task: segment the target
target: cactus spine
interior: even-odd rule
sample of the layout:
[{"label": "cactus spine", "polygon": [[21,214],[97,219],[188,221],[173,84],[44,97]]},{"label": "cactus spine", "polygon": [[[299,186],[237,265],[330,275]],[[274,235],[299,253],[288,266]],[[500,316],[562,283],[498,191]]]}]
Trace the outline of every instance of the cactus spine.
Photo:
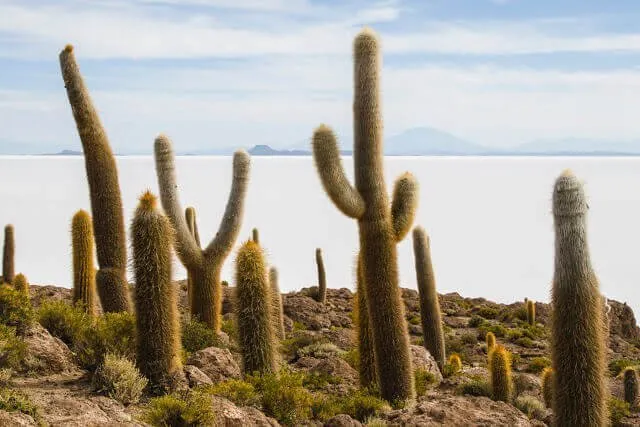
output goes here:
[{"label": "cactus spine", "polygon": [[131,311],[129,287],[126,278],[127,259],[125,230],[117,167],[107,136],[79,70],[71,45],[67,45],[59,56],[61,71],[70,105],[83,148],[86,172],[89,186],[98,261],[100,268],[96,275],[97,287],[103,310],[107,312]]},{"label": "cactus spine", "polygon": [[282,297],[279,286],[278,279],[278,271],[275,267],[271,267],[269,271],[269,280],[272,302],[274,329],[278,339],[283,340],[285,336],[284,319]]},{"label": "cactus spine", "polygon": [[354,317],[356,325],[356,331],[358,338],[359,370],[359,377],[360,385],[364,388],[369,388],[377,386],[378,382],[374,353],[372,331],[369,323],[368,302],[367,304],[366,289],[362,268],[362,263],[359,254],[356,258],[356,281],[357,285],[354,303]]},{"label": "cactus spine", "polygon": [[29,284],[27,278],[21,273],[20,273],[15,276],[13,283],[15,290],[29,296]]},{"label": "cactus spine", "polygon": [[635,408],[638,397],[638,377],[636,371],[633,367],[627,367],[624,372],[624,400],[629,404],[631,408]]},{"label": "cactus spine", "polygon": [[94,244],[93,231],[90,214],[84,210],[80,210],[73,216],[71,225],[72,243],[73,281],[73,303],[81,302],[86,312],[92,317],[95,313],[95,297],[96,291],[94,259]]},{"label": "cactus spine", "polygon": [[[187,207],[185,211],[185,218],[189,231],[191,235],[194,239],[198,247],[202,247],[201,246],[199,235],[196,218],[196,213],[195,208],[191,207]],[[193,309],[193,288],[192,290],[193,279],[188,269],[187,271],[187,295],[190,313]]]},{"label": "cactus spine", "polygon": [[162,205],[176,233],[175,246],[178,257],[190,274],[193,293],[191,312],[192,317],[210,326],[214,331],[219,332],[221,325],[222,294],[220,275],[223,263],[231,251],[240,229],[244,210],[244,203],[249,177],[250,157],[244,150],[238,150],[233,156],[233,179],[228,200],[220,227],[216,235],[206,248],[201,249],[189,231],[178,196],[177,189],[174,154],[171,142],[166,135],[160,135],[155,139],[154,155]]},{"label": "cactus spine", "polygon": [[14,279],[15,269],[14,259],[15,255],[15,245],[14,228],[12,224],[5,225],[4,234],[3,259],[3,280],[5,283],[12,284]]},{"label": "cactus spine", "polygon": [[535,325],[535,304],[532,300],[528,300],[526,304],[527,314],[527,321],[529,325]]},{"label": "cactus spine", "polygon": [[509,402],[510,400],[513,388],[513,384],[511,376],[511,357],[509,352],[501,345],[496,345],[489,355],[489,367],[493,397],[494,400]]},{"label": "cactus spine", "polygon": [[553,368],[548,367],[543,370],[541,377],[541,383],[542,393],[545,404],[547,408],[551,408],[553,405]]},{"label": "cactus spine", "polygon": [[326,286],[326,274],[323,260],[322,256],[322,252],[320,248],[316,248],[316,260],[318,276],[318,286],[317,301],[322,304],[326,304],[327,287]]},{"label": "cactus spine", "polygon": [[553,407],[556,425],[587,426],[601,426],[606,424],[607,417],[606,393],[604,380],[605,372],[605,362],[602,301],[597,278],[591,265],[587,237],[586,216],[588,208],[582,184],[570,171],[565,171],[555,182],[553,193],[553,206],[555,237],[555,263],[552,293],[552,364],[554,371],[554,402]]},{"label": "cactus spine", "polygon": [[176,292],[172,282],[172,247],[173,231],[167,218],[156,209],[157,200],[155,196],[148,191],[141,196],[131,224],[131,232],[135,285],[135,295],[137,335],[137,363],[141,371],[150,381],[151,388],[157,393],[171,391],[182,369],[179,318]]},{"label": "cactus spine", "polygon": [[313,137],[313,156],[323,187],[331,200],[342,213],[358,221],[363,274],[367,289],[366,293],[369,307],[376,307],[369,310],[381,396],[392,403],[414,398],[415,390],[408,334],[398,280],[397,243],[403,239],[409,231],[415,215],[417,200],[417,183],[411,174],[405,173],[396,181],[391,207],[384,182],[382,126],[379,81],[380,55],[377,36],[368,28],[357,34],[354,44],[354,144],[355,188],[351,186],[344,172],[335,136],[329,127],[322,125],[315,130]]},{"label": "cactus spine", "polygon": [[445,361],[445,349],[441,313],[435,285],[435,277],[432,264],[430,250],[430,240],[422,227],[415,227],[413,231],[413,245],[421,314],[422,327],[425,347],[435,359],[441,372],[443,372]]},{"label": "cactus spine", "polygon": [[236,260],[236,313],[238,328],[238,333],[242,355],[243,369],[246,374],[275,372],[277,368],[275,337],[272,316],[272,301],[268,282],[266,264],[262,251],[258,244],[250,240],[242,245],[238,252]]},{"label": "cactus spine", "polygon": [[486,337],[487,353],[489,354],[496,344],[496,338],[493,332],[487,332]]}]

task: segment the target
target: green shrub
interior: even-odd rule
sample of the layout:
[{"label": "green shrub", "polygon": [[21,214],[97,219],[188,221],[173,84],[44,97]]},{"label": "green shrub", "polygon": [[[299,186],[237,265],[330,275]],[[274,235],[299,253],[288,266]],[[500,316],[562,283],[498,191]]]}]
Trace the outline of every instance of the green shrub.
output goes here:
[{"label": "green shrub", "polygon": [[300,357],[327,358],[331,356],[339,356],[346,352],[341,349],[334,344],[329,342],[317,342],[312,344],[311,344],[297,350],[297,356]]},{"label": "green shrub", "polygon": [[526,373],[527,372],[538,374],[544,370],[544,368],[551,366],[551,360],[546,357],[536,357],[531,359],[526,369]]},{"label": "green shrub", "polygon": [[368,427],[387,427],[388,425],[386,421],[380,418],[376,417],[367,420],[365,424]]},{"label": "green shrub", "polygon": [[311,335],[305,331],[298,331],[293,333],[291,337],[281,341],[281,351],[289,357],[293,357],[297,355],[298,350],[308,346],[312,344],[319,343],[325,343],[329,340],[321,336],[315,335]]},{"label": "green shrub", "polygon": [[492,332],[497,337],[503,337],[507,334],[507,329],[502,325],[498,324],[492,325],[487,323],[478,327],[478,336],[483,342],[486,338],[487,332]]},{"label": "green shrub", "polygon": [[625,402],[624,400],[618,399],[614,397],[610,397],[608,401],[609,418],[613,427],[619,425],[623,418],[630,415],[630,407],[629,403]]},{"label": "green shrub", "polygon": [[516,340],[515,343],[516,344],[520,346],[528,348],[532,348],[536,347],[536,345],[534,341],[527,337],[523,337]]},{"label": "green shrub", "polygon": [[491,386],[489,382],[485,380],[473,380],[473,381],[459,385],[456,390],[456,393],[461,395],[482,396],[491,398],[492,394]]},{"label": "green shrub", "polygon": [[36,421],[40,419],[40,414],[37,406],[32,403],[27,395],[19,391],[6,388],[0,388],[0,409],[9,412],[20,412],[30,416]]},{"label": "green shrub", "polygon": [[436,382],[436,378],[434,374],[423,368],[416,368],[414,372],[415,386],[417,395],[422,396],[426,394],[426,392],[430,385],[434,384]]},{"label": "green shrub", "polygon": [[78,339],[84,330],[92,327],[92,319],[83,309],[81,305],[75,306],[63,300],[55,301],[44,301],[38,310],[37,315],[39,323],[53,335],[61,340],[71,347]]},{"label": "green shrub", "polygon": [[415,325],[420,325],[421,323],[421,319],[419,315],[412,315],[408,320],[410,324]]},{"label": "green shrub", "polygon": [[545,405],[535,397],[526,395],[521,396],[517,397],[513,405],[530,418],[534,418],[540,420],[544,418],[545,414]]},{"label": "green shrub", "polygon": [[221,327],[221,331],[226,333],[229,337],[231,341],[236,341],[238,340],[238,336],[237,325],[233,319],[229,319],[225,320],[222,320]]},{"label": "green shrub", "polygon": [[341,354],[340,357],[348,363],[354,370],[359,371],[359,355],[357,347],[349,350]]},{"label": "green shrub", "polygon": [[488,319],[494,319],[498,316],[499,312],[497,309],[488,307],[480,307],[476,313],[476,314],[483,318]]},{"label": "green shrub", "polygon": [[453,336],[448,337],[445,341],[445,348],[446,354],[458,353],[462,353],[464,349],[464,345],[461,339],[453,335]]},{"label": "green shrub", "polygon": [[633,366],[640,364],[640,362],[634,360],[624,359],[615,359],[610,362],[608,367],[610,374],[614,377],[620,374],[625,368]]},{"label": "green shrub", "polygon": [[148,382],[148,380],[142,376],[134,364],[129,359],[109,353],[105,355],[103,363],[96,370],[92,379],[92,388],[98,393],[104,394],[120,402],[125,405],[138,402]]},{"label": "green shrub", "polygon": [[314,391],[323,389],[329,385],[333,385],[342,383],[344,379],[322,372],[308,372],[304,377],[303,382],[303,386],[308,389]]},{"label": "green shrub", "polygon": [[100,364],[107,353],[113,353],[134,361],[136,353],[135,332],[135,316],[127,312],[119,312],[115,313],[107,313],[97,318],[95,324],[88,328],[84,328],[78,339],[73,345],[73,349],[80,365],[86,369],[92,371]]},{"label": "green shrub", "polygon": [[256,392],[254,385],[245,381],[235,379],[231,379],[203,388],[208,392],[214,395],[220,396],[225,398],[240,406],[249,406],[260,407],[261,396]]},{"label": "green shrub", "polygon": [[460,339],[463,343],[468,345],[472,344],[476,344],[478,339],[476,334],[471,332],[467,332],[462,334]]},{"label": "green shrub", "polygon": [[197,391],[191,391],[184,393],[176,393],[151,399],[144,411],[141,420],[155,427],[182,427],[211,426],[215,425],[216,418],[212,404],[211,399],[208,394]]},{"label": "green shrub", "polygon": [[526,322],[527,318],[527,312],[526,307],[525,305],[521,305],[513,310],[513,317],[520,320],[524,322]]},{"label": "green shrub", "polygon": [[314,420],[322,421],[323,422],[341,413],[342,409],[338,398],[330,396],[323,394],[319,394],[314,396],[314,400],[311,406],[311,410],[312,414]]},{"label": "green shrub", "polygon": [[20,335],[24,334],[28,328],[32,325],[35,319],[35,314],[28,295],[22,292],[16,290],[11,286],[3,283],[0,287],[0,323],[8,326],[12,326],[16,328],[16,332]]},{"label": "green shrub", "polygon": [[341,398],[341,408],[340,412],[350,415],[353,418],[361,422],[365,422],[369,418],[377,416],[381,413],[391,409],[389,405],[383,400],[362,391],[358,391],[350,394],[348,396]]},{"label": "green shrub", "polygon": [[16,369],[20,367],[21,363],[27,354],[27,346],[23,340],[16,336],[16,331],[15,327],[8,326],[0,323],[0,368]]},{"label": "green shrub", "polygon": [[182,322],[182,330],[181,337],[183,349],[188,353],[193,353],[208,347],[222,347],[220,340],[214,330],[204,323],[198,321],[192,320]]},{"label": "green shrub", "polygon": [[468,327],[472,328],[476,328],[486,323],[487,323],[485,319],[484,318],[477,315],[472,315],[468,323]]}]

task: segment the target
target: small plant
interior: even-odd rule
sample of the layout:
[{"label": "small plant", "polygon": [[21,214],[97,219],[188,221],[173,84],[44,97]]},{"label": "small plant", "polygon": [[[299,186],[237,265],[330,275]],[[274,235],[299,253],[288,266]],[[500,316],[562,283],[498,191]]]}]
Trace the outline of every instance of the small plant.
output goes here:
[{"label": "small plant", "polygon": [[142,416],[142,420],[155,427],[159,427],[178,426],[182,427],[211,426],[215,425],[216,416],[211,403],[211,398],[206,393],[195,391],[190,391],[186,393],[176,393],[151,399]]},{"label": "small plant", "polygon": [[189,353],[193,353],[208,347],[221,347],[221,343],[214,331],[204,323],[194,320],[182,322],[182,333],[181,335],[182,345],[185,351]]},{"label": "small plant", "polygon": [[248,406],[259,407],[260,405],[261,396],[257,393],[253,384],[242,380],[230,379],[205,388],[208,393],[226,398],[239,406]]},{"label": "small plant", "polygon": [[475,344],[478,342],[477,334],[471,332],[467,332],[462,334],[460,339],[463,343],[468,345]]},{"label": "small plant", "polygon": [[23,335],[33,323],[35,319],[35,313],[33,309],[28,295],[18,291],[8,284],[2,284],[0,287],[0,323],[15,327],[18,334]]},{"label": "small plant", "polygon": [[631,408],[635,408],[638,397],[638,376],[634,368],[629,367],[624,370],[624,400],[629,404]]},{"label": "small plant", "polygon": [[20,365],[22,361],[26,356],[27,352],[27,348],[25,342],[16,336],[16,328],[0,324],[0,366],[3,372],[9,369],[17,369]]},{"label": "small plant", "polygon": [[473,380],[473,381],[459,385],[456,390],[457,394],[465,395],[478,396],[491,397],[492,395],[491,385],[485,380]]},{"label": "small plant", "polygon": [[37,421],[40,419],[40,414],[36,405],[32,403],[28,396],[20,391],[7,388],[0,388],[0,410],[11,412],[20,412],[30,416]]},{"label": "small plant", "polygon": [[435,384],[436,378],[434,374],[423,368],[416,368],[414,371],[414,377],[415,381],[416,393],[418,396],[422,396],[426,394],[426,392],[430,385]]},{"label": "small plant", "polygon": [[607,405],[608,406],[609,418],[611,425],[615,427],[621,424],[622,419],[630,415],[630,405],[626,402],[617,398],[611,396],[608,400]]},{"label": "small plant", "polygon": [[297,353],[298,357],[303,357],[326,358],[332,356],[340,356],[345,352],[334,344],[329,342],[317,342],[306,346],[298,350]]},{"label": "small plant", "polygon": [[474,314],[475,315],[472,315],[468,323],[468,327],[472,328],[476,328],[488,322],[484,319],[484,318]]},{"label": "small plant", "polygon": [[70,346],[76,341],[84,329],[91,327],[92,321],[90,316],[82,309],[80,305],[72,305],[63,300],[52,301],[44,301],[40,306],[37,313],[39,323],[53,335],[61,340],[65,343]]},{"label": "small plant", "polygon": [[126,405],[138,402],[148,382],[140,373],[133,363],[129,359],[109,353],[105,355],[103,363],[96,370],[92,379],[92,385],[95,391],[106,395]]},{"label": "small plant", "polygon": [[303,386],[308,389],[313,391],[317,391],[322,390],[329,385],[341,384],[343,380],[341,377],[334,376],[323,372],[315,372],[313,371],[306,374],[303,380]]},{"label": "small plant", "polygon": [[538,374],[546,368],[551,366],[551,360],[546,357],[536,357],[531,359],[531,360],[526,368],[526,372]]},{"label": "small plant", "polygon": [[543,419],[545,414],[545,405],[533,396],[524,395],[517,397],[513,405],[530,418]]},{"label": "small plant", "polygon": [[341,412],[349,415],[353,418],[361,422],[364,422],[368,419],[377,416],[381,413],[391,409],[389,405],[384,401],[376,397],[361,391],[359,391],[342,398],[341,399]]},{"label": "small plant", "polygon": [[479,316],[485,319],[496,319],[499,313],[498,309],[487,307],[480,307],[476,313]]}]

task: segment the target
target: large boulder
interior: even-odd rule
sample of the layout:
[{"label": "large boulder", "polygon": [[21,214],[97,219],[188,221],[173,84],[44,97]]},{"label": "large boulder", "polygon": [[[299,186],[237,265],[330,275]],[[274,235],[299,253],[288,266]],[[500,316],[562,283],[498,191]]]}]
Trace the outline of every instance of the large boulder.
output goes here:
[{"label": "large boulder", "polygon": [[27,355],[22,363],[21,371],[45,375],[77,371],[78,369],[74,361],[73,355],[65,343],[53,336],[44,328],[40,324],[36,323],[25,333],[24,340],[27,346]]},{"label": "large boulder", "polygon": [[276,420],[265,415],[257,409],[252,407],[239,407],[228,400],[224,398],[216,396],[212,396],[212,404],[215,409],[217,425],[224,427],[243,427],[247,426],[266,427],[277,427],[281,425]]},{"label": "large boulder", "polygon": [[190,356],[186,364],[195,366],[202,372],[209,377],[212,382],[215,383],[233,378],[237,379],[241,378],[241,370],[236,360],[228,349],[213,347],[209,347],[198,351]]},{"label": "large boulder", "polygon": [[419,368],[424,369],[434,375],[435,380],[435,384],[439,384],[444,379],[440,371],[434,358],[425,347],[416,345],[410,345],[410,348],[412,356],[412,361],[414,370]]}]

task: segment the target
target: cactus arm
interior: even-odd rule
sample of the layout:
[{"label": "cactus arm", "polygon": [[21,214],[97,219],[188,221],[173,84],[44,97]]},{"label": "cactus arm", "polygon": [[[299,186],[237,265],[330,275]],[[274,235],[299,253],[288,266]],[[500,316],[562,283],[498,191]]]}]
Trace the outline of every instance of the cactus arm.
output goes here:
[{"label": "cactus arm", "polygon": [[328,126],[320,125],[314,132],[312,143],[313,149],[313,158],[324,189],[332,201],[341,212],[347,216],[352,218],[359,219],[363,214],[365,210],[365,205],[361,196],[358,192],[349,182],[343,168],[337,143],[333,132]]},{"label": "cactus arm", "polygon": [[198,228],[197,224],[196,213],[195,208],[191,207],[187,207],[185,211],[185,219],[189,228],[190,233],[192,234],[198,247],[201,245]]},{"label": "cactus arm", "polygon": [[233,245],[239,233],[241,227],[249,178],[250,166],[250,155],[245,150],[239,150],[234,153],[233,162],[233,177],[231,189],[223,217],[218,231],[216,235],[205,250],[205,256],[223,256],[231,251]]},{"label": "cactus arm", "polygon": [[162,205],[175,231],[175,246],[176,252],[182,263],[188,268],[195,267],[202,264],[202,253],[190,231],[185,218],[178,196],[176,178],[174,153],[170,139],[166,136],[162,134],[155,139],[154,150],[155,164]]},{"label": "cactus arm", "polygon": [[414,176],[410,173],[406,172],[397,179],[394,185],[394,190],[393,194],[391,210],[393,229],[396,242],[401,242],[410,230],[415,217],[418,201],[418,183]]}]

